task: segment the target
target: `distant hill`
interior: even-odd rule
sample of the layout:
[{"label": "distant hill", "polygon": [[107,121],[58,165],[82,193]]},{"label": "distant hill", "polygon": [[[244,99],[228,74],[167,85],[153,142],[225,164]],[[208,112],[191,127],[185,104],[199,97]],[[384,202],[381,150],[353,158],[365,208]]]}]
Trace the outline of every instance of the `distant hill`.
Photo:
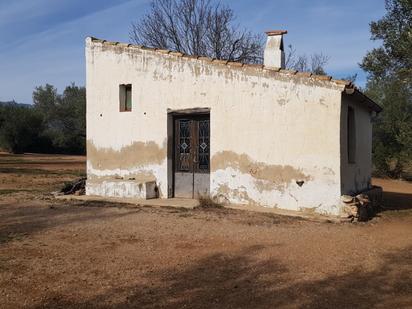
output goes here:
[{"label": "distant hill", "polygon": [[32,107],[32,105],[30,104],[20,103],[14,101],[14,100],[12,101],[0,101],[0,106],[15,105],[23,106],[28,107]]}]

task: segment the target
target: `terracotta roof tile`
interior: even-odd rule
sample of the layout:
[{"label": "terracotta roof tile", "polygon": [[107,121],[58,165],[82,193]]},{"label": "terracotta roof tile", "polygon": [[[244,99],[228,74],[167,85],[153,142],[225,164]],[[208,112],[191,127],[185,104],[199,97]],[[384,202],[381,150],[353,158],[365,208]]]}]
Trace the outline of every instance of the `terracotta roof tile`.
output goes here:
[{"label": "terracotta roof tile", "polygon": [[271,30],[264,32],[269,36],[279,35],[283,35],[289,33],[285,30]]},{"label": "terracotta roof tile", "polygon": [[276,72],[280,72],[281,68],[271,67],[263,66],[263,70],[266,70]]},{"label": "terracotta roof tile", "polygon": [[331,81],[332,79],[332,77],[331,76],[323,75],[312,75],[311,77],[318,80],[327,81]]},{"label": "terracotta roof tile", "polygon": [[130,43],[129,48],[136,49],[147,49],[145,46],[133,44],[131,44]]},{"label": "terracotta roof tile", "polygon": [[284,69],[280,69],[280,71],[278,72],[286,74],[294,75],[299,71],[294,70]]},{"label": "terracotta roof tile", "polygon": [[132,44],[123,43],[119,43],[116,45],[124,48],[130,47],[131,45]]},{"label": "terracotta roof tile", "polygon": [[195,55],[190,55],[186,54],[182,57],[194,59],[199,59],[199,56]]},{"label": "terracotta roof tile", "polygon": [[249,67],[259,69],[263,69],[264,67],[264,65],[262,64],[244,64],[245,67]]},{"label": "terracotta roof tile", "polygon": [[170,50],[162,49],[156,49],[156,53],[157,52],[165,54],[169,54],[171,51]]},{"label": "terracotta roof tile", "polygon": [[172,51],[168,54],[171,55],[179,57],[183,57],[185,55],[183,53],[174,51]]},{"label": "terracotta roof tile", "polygon": [[199,56],[198,59],[201,60],[209,62],[212,62],[214,60],[212,58],[201,56]]},{"label": "terracotta roof tile", "polygon": [[308,72],[297,72],[296,75],[300,77],[303,77],[308,78],[312,76],[312,73]]},{"label": "terracotta roof tile", "polygon": [[213,59],[213,63],[218,64],[224,65],[228,64],[228,61],[226,60]]},{"label": "terracotta roof tile", "polygon": [[332,81],[338,84],[349,86],[353,83],[352,82],[348,80],[339,80],[333,79]]},{"label": "terracotta roof tile", "polygon": [[227,65],[231,66],[242,67],[244,64],[240,62],[234,62],[231,61],[227,62]]},{"label": "terracotta roof tile", "polygon": [[143,46],[138,47],[140,46],[137,47],[144,50],[156,51],[156,49],[154,48],[149,47],[145,46],[141,45]]}]

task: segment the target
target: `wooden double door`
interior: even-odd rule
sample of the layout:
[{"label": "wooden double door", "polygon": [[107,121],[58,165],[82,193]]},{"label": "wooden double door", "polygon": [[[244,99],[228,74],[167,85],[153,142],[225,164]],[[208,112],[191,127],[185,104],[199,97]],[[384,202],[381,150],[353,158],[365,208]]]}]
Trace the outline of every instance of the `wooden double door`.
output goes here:
[{"label": "wooden double door", "polygon": [[184,198],[197,198],[200,196],[208,195],[210,190],[210,115],[193,115],[191,116],[179,116],[174,118],[174,196]]}]

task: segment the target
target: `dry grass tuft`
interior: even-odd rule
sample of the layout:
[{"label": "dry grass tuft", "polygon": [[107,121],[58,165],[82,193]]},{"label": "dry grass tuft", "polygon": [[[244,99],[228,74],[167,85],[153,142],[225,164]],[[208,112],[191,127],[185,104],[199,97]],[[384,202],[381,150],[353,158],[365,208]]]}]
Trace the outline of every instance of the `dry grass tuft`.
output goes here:
[{"label": "dry grass tuft", "polygon": [[199,202],[199,204],[198,208],[209,208],[207,209],[214,208],[223,208],[223,205],[215,201],[209,196],[202,196],[198,198]]}]

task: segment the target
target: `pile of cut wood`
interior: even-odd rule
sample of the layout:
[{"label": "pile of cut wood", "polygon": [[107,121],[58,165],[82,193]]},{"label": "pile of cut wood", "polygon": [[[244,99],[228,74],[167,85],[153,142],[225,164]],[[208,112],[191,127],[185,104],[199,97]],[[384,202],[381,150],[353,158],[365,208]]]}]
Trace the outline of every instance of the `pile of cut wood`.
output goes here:
[{"label": "pile of cut wood", "polygon": [[62,195],[72,195],[70,194],[77,195],[83,195],[85,194],[85,190],[86,178],[81,178],[77,180],[69,183],[66,183],[59,193]]},{"label": "pile of cut wood", "polygon": [[367,221],[374,216],[375,211],[373,205],[370,201],[368,195],[364,194],[360,194],[355,196],[345,195],[341,197],[343,213],[345,218],[352,222],[357,221],[362,222]]}]

